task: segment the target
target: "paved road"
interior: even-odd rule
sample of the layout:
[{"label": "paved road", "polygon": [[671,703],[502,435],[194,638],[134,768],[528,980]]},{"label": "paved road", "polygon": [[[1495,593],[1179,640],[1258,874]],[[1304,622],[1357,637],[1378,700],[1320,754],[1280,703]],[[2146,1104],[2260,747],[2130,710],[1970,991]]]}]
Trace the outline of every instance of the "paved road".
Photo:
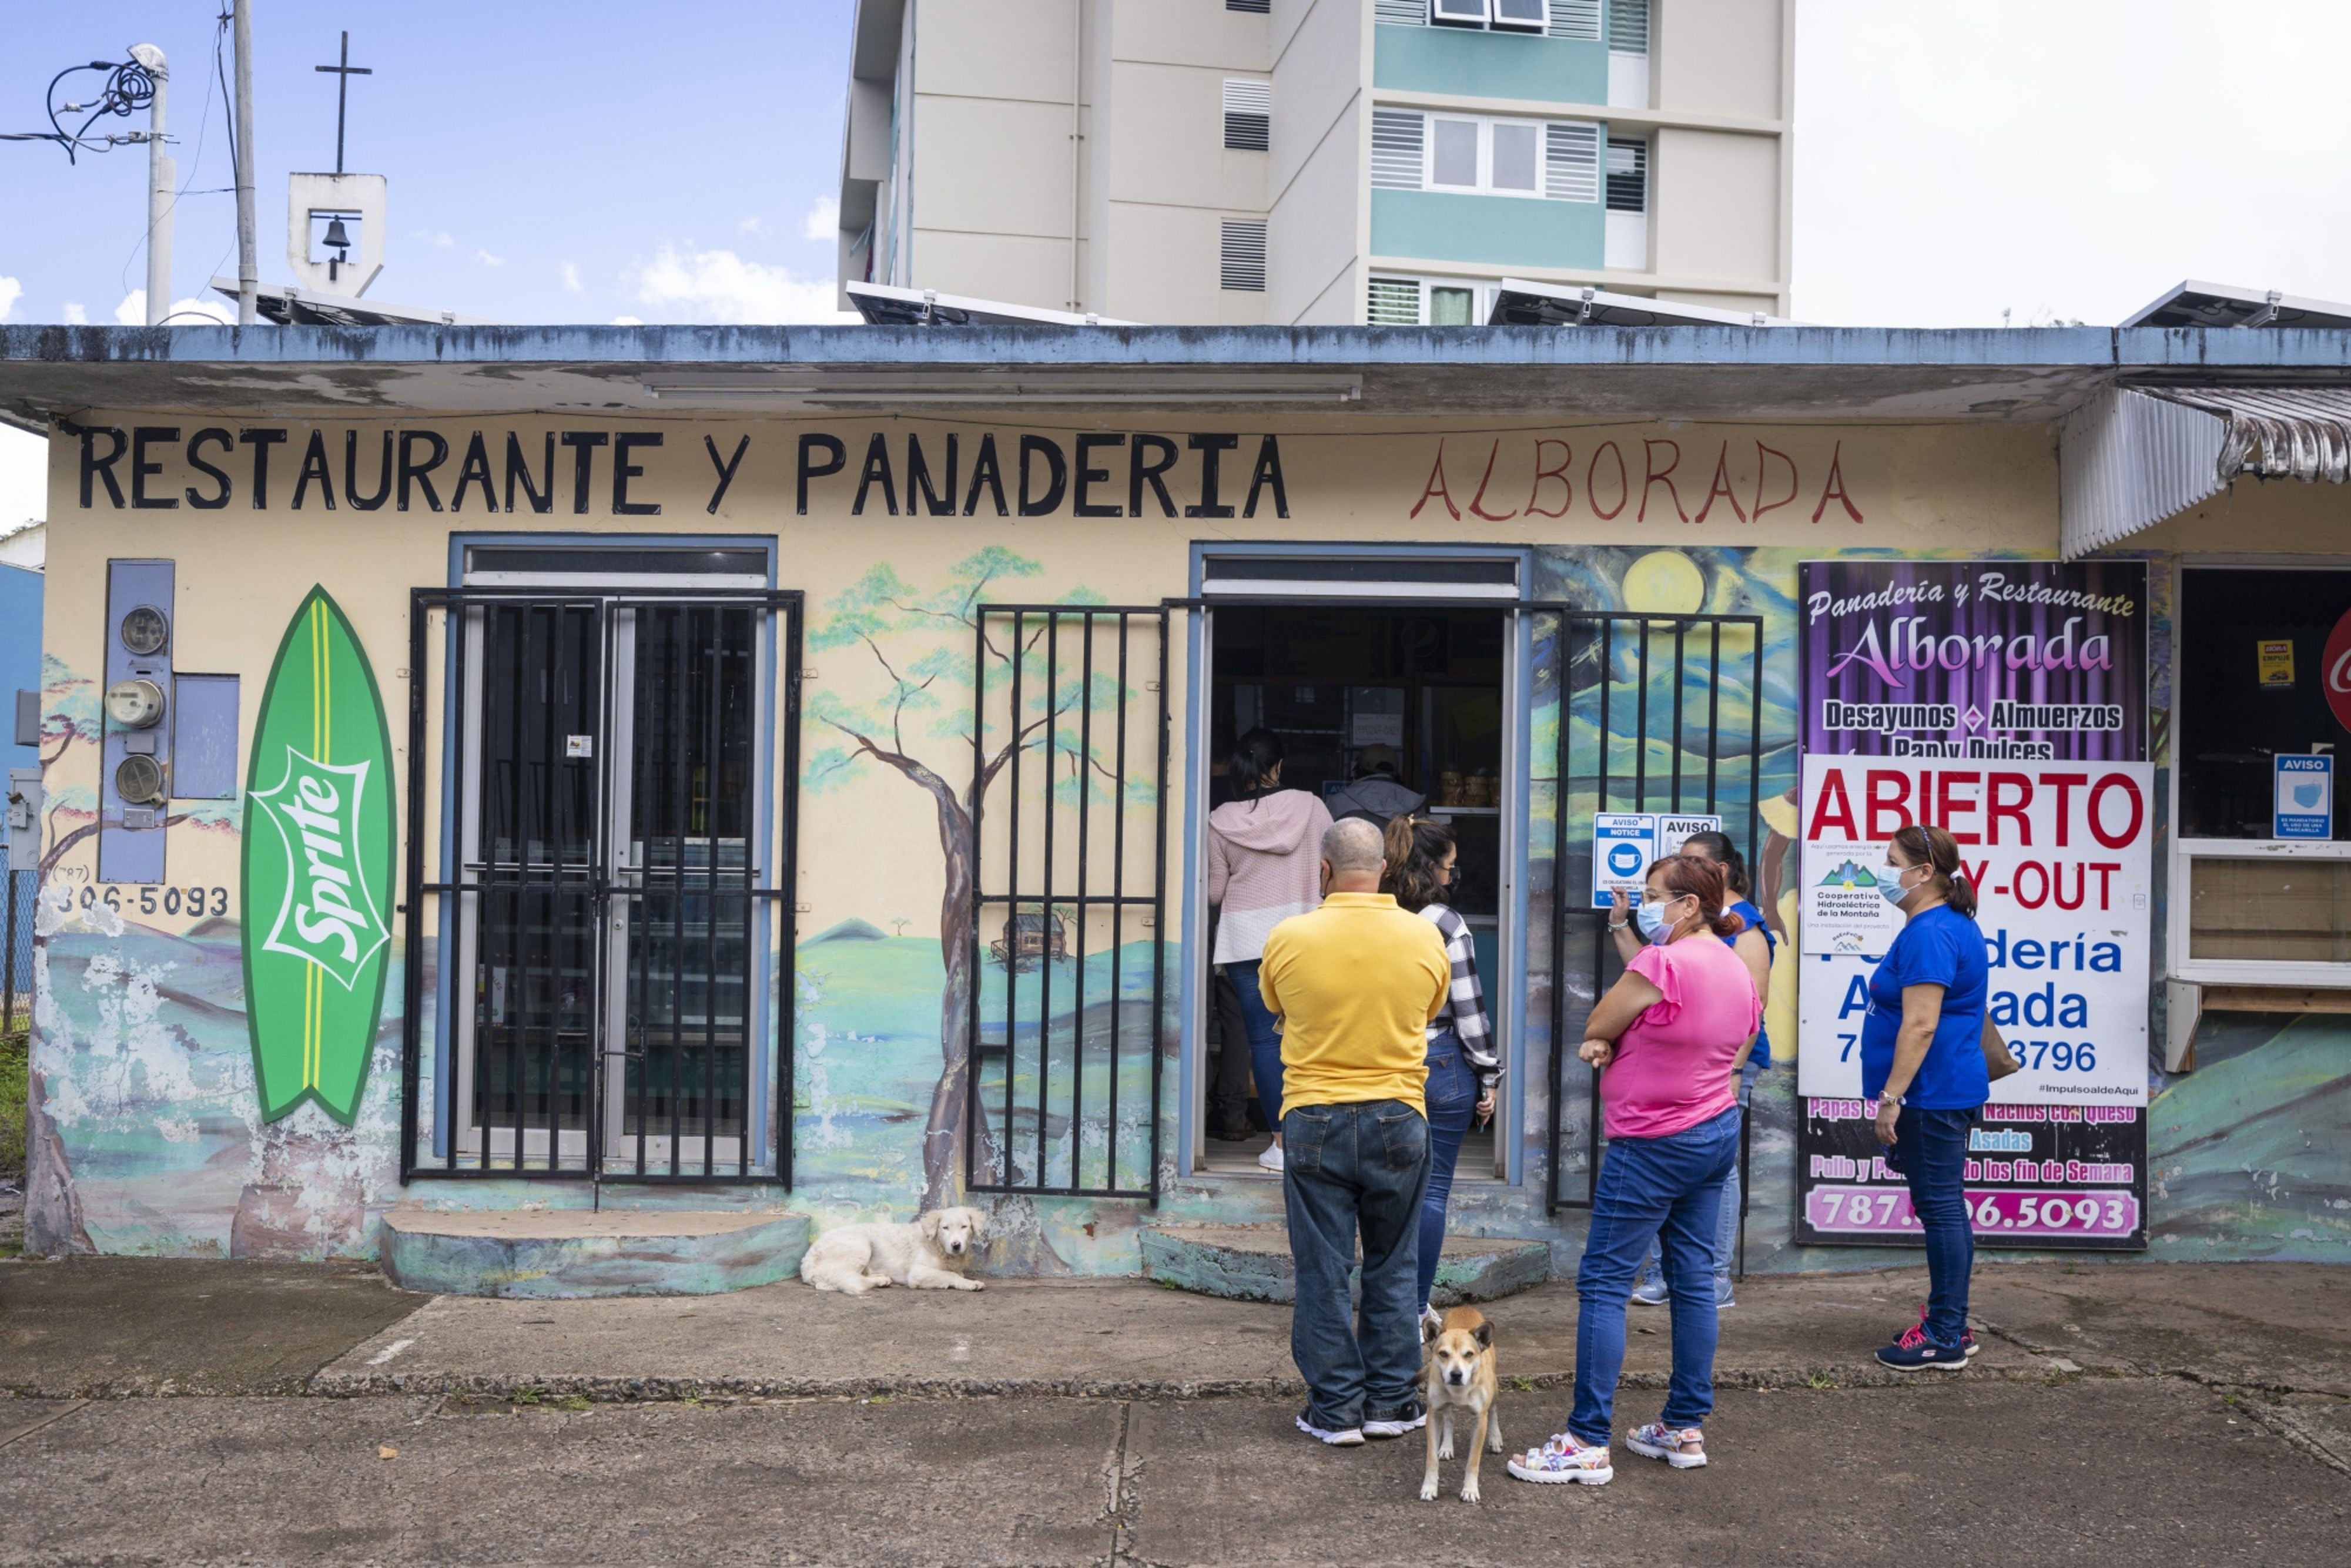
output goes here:
[{"label": "paved road", "polygon": [[[2315,1398],[2271,1407],[2174,1378],[2087,1378],[2048,1384],[1949,1381],[1895,1390],[1729,1391],[1709,1427],[1716,1463],[1677,1473],[1620,1452],[1619,1478],[1605,1489],[1530,1488],[1489,1467],[1484,1505],[1417,1501],[1418,1439],[1339,1452],[1291,1433],[1289,1402],[1244,1398],[1156,1402],[1042,1398],[515,1406],[452,1397],[151,1397],[75,1403],[0,1400],[0,1563],[1880,1563],[2339,1562],[2351,1516],[2351,1479],[2280,1433],[2295,1423],[2341,1437],[2343,1406]],[[1509,1436],[1531,1442],[1562,1414],[1562,1391],[1508,1396]],[[1647,1416],[1650,1396],[1634,1395],[1618,1423]]]}]

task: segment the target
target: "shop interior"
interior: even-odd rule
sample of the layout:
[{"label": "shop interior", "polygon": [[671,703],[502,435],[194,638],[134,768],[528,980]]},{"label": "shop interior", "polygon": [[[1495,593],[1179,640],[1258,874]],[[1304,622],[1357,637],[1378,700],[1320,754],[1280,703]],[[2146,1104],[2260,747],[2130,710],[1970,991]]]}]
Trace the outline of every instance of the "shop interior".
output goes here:
[{"label": "shop interior", "polygon": [[[1285,749],[1282,786],[1316,791],[1341,815],[1347,802],[1335,799],[1357,777],[1393,767],[1396,781],[1426,800],[1426,811],[1448,822],[1459,843],[1452,904],[1472,928],[1480,977],[1498,1040],[1505,1039],[1499,991],[1499,904],[1503,811],[1517,804],[1505,773],[1503,678],[1506,618],[1495,610],[1383,611],[1315,605],[1217,606],[1211,632],[1210,808],[1231,799],[1224,764],[1238,737],[1259,725],[1277,732]],[[1229,983],[1209,970],[1207,980],[1201,1169],[1252,1174],[1270,1135],[1250,1096],[1245,1139],[1223,1138],[1235,1085],[1248,1083],[1248,1045],[1228,1002],[1219,1007],[1216,989]],[[1499,1175],[1495,1127],[1472,1127],[1459,1155],[1458,1179],[1478,1180]]]}]

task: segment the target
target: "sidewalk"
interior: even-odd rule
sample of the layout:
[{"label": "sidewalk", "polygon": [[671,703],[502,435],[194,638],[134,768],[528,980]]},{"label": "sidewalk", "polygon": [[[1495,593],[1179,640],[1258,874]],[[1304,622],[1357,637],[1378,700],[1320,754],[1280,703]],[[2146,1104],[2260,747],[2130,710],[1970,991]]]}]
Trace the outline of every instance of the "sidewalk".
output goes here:
[{"label": "sidewalk", "polygon": [[[857,1301],[789,1283],[718,1296],[526,1301],[402,1294],[363,1268],[110,1259],[0,1263],[0,1392],[52,1398],[158,1394],[464,1394],[633,1400],[720,1396],[1071,1396],[1164,1399],[1289,1395],[1300,1386],[1289,1353],[1289,1309],[1185,1294],[1134,1281],[994,1281],[984,1294],[888,1290]],[[2351,1398],[2351,1270],[2307,1265],[2175,1265],[2053,1262],[1980,1267],[1973,1301],[1983,1353],[1965,1375],[1972,1382],[2163,1375],[2268,1393]],[[1716,1378],[1725,1388],[1870,1388],[1911,1381],[1876,1365],[1871,1353],[1914,1316],[1926,1291],[1923,1268],[1868,1273],[1749,1278],[1723,1318]],[[1572,1284],[1553,1283],[1490,1304],[1504,1377],[1540,1388],[1572,1380],[1576,1303]],[[1662,1387],[1669,1361],[1668,1312],[1634,1305],[1626,1383]]]}]

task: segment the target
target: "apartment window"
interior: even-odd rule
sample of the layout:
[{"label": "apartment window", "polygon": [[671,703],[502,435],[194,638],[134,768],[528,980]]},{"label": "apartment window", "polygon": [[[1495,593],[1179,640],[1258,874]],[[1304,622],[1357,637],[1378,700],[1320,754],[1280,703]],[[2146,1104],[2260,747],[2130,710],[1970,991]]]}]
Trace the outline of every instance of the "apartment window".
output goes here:
[{"label": "apartment window", "polygon": [[1434,22],[1440,26],[1549,35],[1554,37],[1596,41],[1602,37],[1603,0],[1375,0],[1374,18],[1379,24],[1422,26]]},{"label": "apartment window", "polygon": [[1375,110],[1374,113],[1371,184],[1377,189],[1425,189],[1585,202],[1599,200],[1599,128],[1591,122],[1559,122]]},{"label": "apartment window", "polygon": [[1226,219],[1221,221],[1220,287],[1226,290],[1263,292],[1266,287],[1266,247],[1267,222],[1262,219]]},{"label": "apartment window", "polygon": [[1607,143],[1606,208],[1611,213],[1645,214],[1647,208],[1647,144],[1642,140],[1621,140],[1611,138]]},{"label": "apartment window", "polygon": [[1257,14],[1266,14],[1270,12],[1270,0],[1226,0],[1226,7],[1228,11]]},{"label": "apartment window", "polygon": [[1228,78],[1223,83],[1224,146],[1228,150],[1266,151],[1270,148],[1270,82],[1257,79]]},{"label": "apartment window", "polygon": [[1376,276],[1370,279],[1367,310],[1368,325],[1474,326],[1483,324],[1490,314],[1495,286],[1459,279]]}]

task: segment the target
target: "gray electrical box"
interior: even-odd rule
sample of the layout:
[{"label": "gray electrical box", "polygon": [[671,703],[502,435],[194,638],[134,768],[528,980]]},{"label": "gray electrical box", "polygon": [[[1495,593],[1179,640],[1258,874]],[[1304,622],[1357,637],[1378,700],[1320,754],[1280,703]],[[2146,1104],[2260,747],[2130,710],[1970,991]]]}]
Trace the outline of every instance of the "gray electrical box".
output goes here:
[{"label": "gray electrical box", "polygon": [[174,694],[170,718],[172,728],[170,794],[175,800],[232,800],[237,795],[237,760],[239,677],[234,674],[177,674],[174,678]]},{"label": "gray electrical box", "polygon": [[43,801],[43,770],[37,766],[14,768],[9,771],[5,817],[8,863],[10,871],[38,872]]},{"label": "gray electrical box", "polygon": [[41,693],[37,690],[18,689],[16,693],[15,744],[21,746],[37,746],[40,742],[41,718]]}]

